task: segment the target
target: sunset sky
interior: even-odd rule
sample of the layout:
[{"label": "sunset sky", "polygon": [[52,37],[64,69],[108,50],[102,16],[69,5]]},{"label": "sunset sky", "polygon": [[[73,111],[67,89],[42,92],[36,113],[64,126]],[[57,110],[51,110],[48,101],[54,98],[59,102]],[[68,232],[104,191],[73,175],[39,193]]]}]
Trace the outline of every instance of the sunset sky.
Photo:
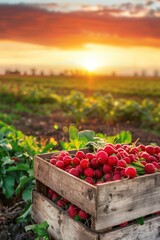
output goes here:
[{"label": "sunset sky", "polygon": [[84,69],[101,73],[109,73],[113,71],[120,73],[131,74],[136,71],[146,70],[148,74],[156,70],[160,70],[160,0],[136,0],[132,1],[116,0],[55,0],[51,1],[37,0],[0,0],[0,73],[7,69],[13,69],[17,68],[23,70],[33,68],[58,72],[65,69]]}]

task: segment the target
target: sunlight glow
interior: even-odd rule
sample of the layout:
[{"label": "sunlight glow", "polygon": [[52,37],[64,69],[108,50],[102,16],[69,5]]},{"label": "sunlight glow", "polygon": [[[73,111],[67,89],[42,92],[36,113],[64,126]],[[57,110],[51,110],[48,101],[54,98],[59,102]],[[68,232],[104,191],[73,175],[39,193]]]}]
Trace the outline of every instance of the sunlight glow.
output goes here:
[{"label": "sunlight glow", "polygon": [[92,58],[88,58],[84,60],[83,65],[83,66],[86,70],[91,72],[96,70],[98,66],[99,65],[97,60]]}]

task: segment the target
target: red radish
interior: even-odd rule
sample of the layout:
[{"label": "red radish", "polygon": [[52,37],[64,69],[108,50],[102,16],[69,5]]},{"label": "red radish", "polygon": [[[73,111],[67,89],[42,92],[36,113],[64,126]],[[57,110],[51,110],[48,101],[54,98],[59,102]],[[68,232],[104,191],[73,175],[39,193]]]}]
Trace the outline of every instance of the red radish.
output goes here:
[{"label": "red radish", "polygon": [[63,156],[63,161],[65,166],[67,166],[71,164],[72,158],[69,156],[65,156],[64,158]]},{"label": "red radish", "polygon": [[68,199],[63,198],[61,200],[67,204],[71,203],[67,200]]},{"label": "red radish", "polygon": [[108,158],[108,154],[104,151],[99,151],[98,153],[97,151],[96,157],[99,163],[104,164],[107,162]]},{"label": "red radish", "polygon": [[70,166],[67,166],[63,169],[67,172],[69,172],[72,167],[71,164]]},{"label": "red radish", "polygon": [[113,181],[120,180],[121,180],[121,175],[119,174],[115,174],[113,177]]},{"label": "red radish", "polygon": [[159,168],[159,166],[157,162],[152,162],[153,165],[157,168]]},{"label": "red radish", "polygon": [[131,163],[131,159],[129,157],[125,157],[121,160],[123,160],[128,164],[130,164]]},{"label": "red radish", "polygon": [[122,169],[120,173],[120,174],[122,177],[125,176],[125,169]]},{"label": "red radish", "polygon": [[104,180],[107,181],[112,179],[112,174],[110,173],[106,173],[104,176]]},{"label": "red radish", "polygon": [[158,211],[156,212],[152,213],[155,215],[160,215],[160,211]]},{"label": "red radish", "polygon": [[137,174],[137,172],[135,168],[133,167],[127,167],[125,170],[125,176],[129,178],[135,178]]},{"label": "red radish", "polygon": [[48,189],[48,194],[47,194],[49,199],[53,199],[52,198],[53,191],[50,189]]},{"label": "red radish", "polygon": [[149,163],[144,166],[144,170],[146,174],[150,174],[155,173],[156,168],[155,167],[152,163]]},{"label": "red radish", "polygon": [[74,166],[78,166],[80,163],[80,159],[76,157],[75,156],[72,160],[72,162]]},{"label": "red radish", "polygon": [[114,173],[113,171],[114,176],[116,174],[120,174],[121,169],[115,168]]},{"label": "red radish", "polygon": [[152,156],[150,156],[149,159],[148,163],[149,162],[156,162],[157,161],[156,157]]},{"label": "red radish", "polygon": [[89,214],[82,210],[80,210],[78,214],[79,217],[84,220],[88,219],[90,216]]},{"label": "red radish", "polygon": [[66,151],[61,151],[59,155],[59,157],[64,157],[69,155],[70,154]]},{"label": "red radish", "polygon": [[77,214],[78,216],[79,209],[74,205],[70,205],[67,211],[70,217],[75,218],[76,216]]},{"label": "red radish", "polygon": [[58,200],[56,203],[58,206],[64,209],[66,207],[66,203],[61,200]]},{"label": "red radish", "polygon": [[86,176],[85,181],[93,185],[94,183],[94,179],[91,177],[87,177]]},{"label": "red radish", "polygon": [[84,169],[85,169],[89,167],[90,163],[88,159],[83,159],[82,161],[81,159],[80,166]]},{"label": "red radish", "polygon": [[104,164],[103,168],[103,172],[106,173],[111,173],[112,171],[112,167],[107,164]]},{"label": "red radish", "polygon": [[93,172],[96,174],[93,176],[97,179],[101,179],[103,175],[103,171],[101,169],[97,169]]},{"label": "red radish", "polygon": [[112,146],[110,145],[106,145],[103,150],[109,155],[113,155],[111,154],[116,153],[116,149]]},{"label": "red radish", "polygon": [[155,154],[156,154],[160,153],[160,147],[159,146],[155,146],[154,149]]},{"label": "red radish", "polygon": [[85,153],[82,151],[77,151],[75,156],[80,159],[86,158],[85,157]]},{"label": "red radish", "polygon": [[144,151],[145,151],[145,146],[142,144],[141,143],[138,147],[139,150]]},{"label": "red radish", "polygon": [[146,152],[150,154],[154,154],[155,150],[154,151],[154,146],[149,145],[145,147]]},{"label": "red radish", "polygon": [[128,158],[129,157],[131,161],[132,162],[133,162],[137,160],[137,157],[133,154],[129,154]]},{"label": "red radish", "polygon": [[117,149],[121,148],[121,144],[116,144],[115,147]]},{"label": "red radish", "polygon": [[56,158],[52,158],[50,161],[51,164],[54,165],[56,164],[57,160]]},{"label": "red radish", "polygon": [[60,160],[58,160],[55,165],[57,167],[61,169],[64,169],[64,162]]},{"label": "red radish", "polygon": [[148,161],[149,161],[150,155],[146,152],[142,152],[140,156],[142,158]]},{"label": "red radish", "polygon": [[85,158],[90,160],[94,158],[95,157],[94,154],[90,153],[87,153],[85,157]]},{"label": "red radish", "polygon": [[53,192],[51,197],[52,201],[57,201],[59,199],[60,195],[59,195],[55,192]]},{"label": "red radish", "polygon": [[69,171],[70,174],[75,176],[78,177],[79,177],[79,171],[75,168],[71,168]]},{"label": "red radish", "polygon": [[115,156],[109,156],[108,159],[108,164],[111,166],[116,166],[117,162],[118,162],[118,158]]},{"label": "red radish", "polygon": [[132,154],[137,154],[139,151],[140,150],[136,147],[132,148],[130,150],[131,155]]},{"label": "red radish", "polygon": [[83,175],[84,169],[79,165],[77,166],[76,167],[77,171],[78,169],[79,175]]},{"label": "red radish", "polygon": [[129,222],[127,221],[118,225],[121,227],[126,227],[127,226]]},{"label": "red radish", "polygon": [[99,166],[99,164],[96,158],[92,158],[94,159],[91,159],[90,164],[93,169],[97,169]]},{"label": "red radish", "polygon": [[119,160],[117,163],[117,167],[120,168],[126,168],[127,165],[125,161],[123,160]]},{"label": "red radish", "polygon": [[95,174],[94,170],[92,168],[88,168],[84,170],[84,175],[87,177],[93,177]]}]

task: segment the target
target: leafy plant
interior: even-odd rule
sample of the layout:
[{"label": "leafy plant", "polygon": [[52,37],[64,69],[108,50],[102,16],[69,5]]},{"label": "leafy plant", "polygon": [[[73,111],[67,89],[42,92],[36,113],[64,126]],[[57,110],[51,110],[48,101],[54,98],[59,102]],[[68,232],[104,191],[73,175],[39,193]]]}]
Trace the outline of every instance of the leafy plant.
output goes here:
[{"label": "leafy plant", "polygon": [[26,231],[30,231],[31,230],[35,233],[37,237],[34,239],[39,240],[41,240],[43,237],[43,240],[50,240],[50,238],[48,232],[49,225],[48,224],[45,220],[44,222],[43,222],[39,224],[35,224],[26,226],[25,229]]}]

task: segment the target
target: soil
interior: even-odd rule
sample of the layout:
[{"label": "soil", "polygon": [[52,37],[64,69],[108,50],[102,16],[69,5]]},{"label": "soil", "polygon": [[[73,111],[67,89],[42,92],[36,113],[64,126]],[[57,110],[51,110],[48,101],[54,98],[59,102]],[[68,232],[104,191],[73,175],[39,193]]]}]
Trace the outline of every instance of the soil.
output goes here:
[{"label": "soil", "polygon": [[[71,123],[75,123],[71,117],[65,116],[62,112],[58,111],[53,113],[49,116],[39,116],[27,114],[23,114],[19,120],[13,123],[15,127],[23,132],[28,135],[32,135],[37,137],[46,139],[52,137],[58,142],[68,140],[68,134],[67,130]],[[123,130],[131,132],[133,138],[133,142],[139,139],[139,143],[142,143],[146,145],[151,143],[155,143],[160,145],[160,135],[151,132],[151,130],[145,130],[140,127],[138,123],[134,125],[129,122],[115,123],[110,123],[110,124],[100,121],[96,119],[91,119],[88,121],[77,124],[79,131],[88,129],[96,132],[97,133],[102,133],[108,135],[106,136],[114,135],[118,133]],[[57,125],[58,129],[53,128]]]},{"label": "soil", "polygon": [[11,207],[6,206],[7,202],[1,195],[0,193],[1,200],[0,205],[0,240],[34,240],[35,238],[35,236],[33,232],[31,231],[25,231],[25,226],[33,223],[30,222],[26,223],[18,223],[17,224],[16,219],[19,215],[23,209],[25,205],[25,203],[21,201],[16,202],[18,203],[13,203],[15,202],[14,200],[16,199],[10,199],[10,203]]}]

